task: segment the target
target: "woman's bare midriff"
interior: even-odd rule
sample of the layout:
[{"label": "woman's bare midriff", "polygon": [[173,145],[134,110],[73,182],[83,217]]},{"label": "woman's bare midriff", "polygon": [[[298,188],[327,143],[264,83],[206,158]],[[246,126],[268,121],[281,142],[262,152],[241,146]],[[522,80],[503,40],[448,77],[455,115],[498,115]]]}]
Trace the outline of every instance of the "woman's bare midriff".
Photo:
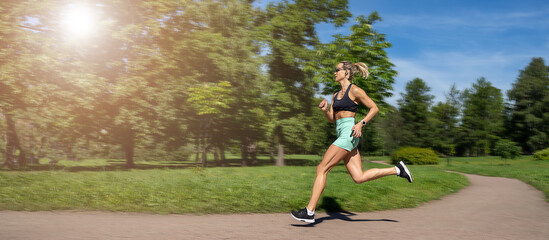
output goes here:
[{"label": "woman's bare midriff", "polygon": [[354,112],[346,111],[339,111],[335,113],[335,119],[336,121],[342,118],[352,117],[354,118],[356,114]]}]

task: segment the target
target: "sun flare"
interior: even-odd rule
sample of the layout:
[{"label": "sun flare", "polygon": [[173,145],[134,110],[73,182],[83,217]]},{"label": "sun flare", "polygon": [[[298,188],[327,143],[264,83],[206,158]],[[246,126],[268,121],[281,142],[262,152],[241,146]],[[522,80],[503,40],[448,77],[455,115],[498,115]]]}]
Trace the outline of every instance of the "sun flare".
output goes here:
[{"label": "sun flare", "polygon": [[63,22],[66,32],[70,35],[74,37],[84,37],[90,35],[93,31],[95,26],[94,22],[94,18],[90,8],[82,5],[71,5],[66,10]]}]

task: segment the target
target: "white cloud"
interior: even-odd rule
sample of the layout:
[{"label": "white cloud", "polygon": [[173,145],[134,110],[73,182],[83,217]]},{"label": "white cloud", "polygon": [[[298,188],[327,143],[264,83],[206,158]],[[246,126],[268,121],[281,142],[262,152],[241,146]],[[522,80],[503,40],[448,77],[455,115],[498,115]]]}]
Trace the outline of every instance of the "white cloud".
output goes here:
[{"label": "white cloud", "polygon": [[532,57],[536,57],[535,53],[515,53],[511,54],[500,52],[484,52],[474,53],[434,51],[430,52],[425,52],[414,58],[392,58],[391,61],[395,64],[395,68],[399,73],[396,79],[394,87],[394,96],[386,100],[391,104],[396,105],[397,99],[401,98],[401,93],[405,91],[405,84],[415,78],[422,78],[431,89],[430,94],[435,96],[434,102],[444,101],[445,94],[449,91],[451,85],[455,83],[458,90],[463,90],[472,86],[480,77],[484,77],[496,87],[500,89],[504,95],[512,86],[519,74],[519,70],[524,69],[531,60]]},{"label": "white cloud", "polygon": [[431,13],[428,15],[414,15],[392,14],[387,14],[383,16],[383,21],[378,24],[382,27],[394,27],[409,28],[429,30],[444,30],[449,31],[462,28],[473,29],[479,31],[484,31],[488,30],[495,31],[504,31],[511,28],[532,29],[548,29],[549,13],[549,9],[545,8],[536,11],[494,12],[483,10],[478,10],[463,12],[455,12],[449,14],[445,12],[435,13]]}]

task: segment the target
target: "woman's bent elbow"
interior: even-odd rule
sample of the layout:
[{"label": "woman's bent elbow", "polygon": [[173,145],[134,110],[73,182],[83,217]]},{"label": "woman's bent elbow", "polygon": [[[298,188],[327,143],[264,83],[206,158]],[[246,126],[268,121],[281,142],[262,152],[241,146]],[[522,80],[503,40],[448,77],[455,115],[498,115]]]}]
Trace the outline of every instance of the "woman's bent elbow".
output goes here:
[{"label": "woman's bent elbow", "polygon": [[374,115],[378,113],[379,112],[379,108],[376,106],[372,107],[370,110]]}]

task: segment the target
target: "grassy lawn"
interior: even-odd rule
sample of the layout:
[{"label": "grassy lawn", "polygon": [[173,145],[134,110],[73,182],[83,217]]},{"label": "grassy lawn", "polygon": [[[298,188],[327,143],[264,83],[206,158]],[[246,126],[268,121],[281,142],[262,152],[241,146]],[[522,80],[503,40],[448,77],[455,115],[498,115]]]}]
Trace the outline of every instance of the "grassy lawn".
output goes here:
[{"label": "grassy lawn", "polygon": [[[291,209],[301,208],[307,204],[317,168],[308,165],[277,167],[273,166],[206,168],[182,166],[189,163],[159,162],[137,162],[138,169],[124,169],[122,160],[88,160],[79,162],[60,161],[57,166],[42,165],[19,171],[0,169],[0,210],[57,210],[61,209],[117,211],[163,213],[254,213],[287,212]],[[467,179],[459,174],[447,173],[441,168],[429,166],[410,166],[415,178],[413,185],[395,175],[362,184],[355,184],[343,165],[334,168],[328,176],[328,184],[319,205],[319,211],[369,211],[413,207],[459,190],[468,184]],[[301,156],[288,156],[297,163],[318,160],[319,156]],[[364,168],[382,168],[387,166],[366,162]],[[270,161],[267,156],[259,162]]]}]

